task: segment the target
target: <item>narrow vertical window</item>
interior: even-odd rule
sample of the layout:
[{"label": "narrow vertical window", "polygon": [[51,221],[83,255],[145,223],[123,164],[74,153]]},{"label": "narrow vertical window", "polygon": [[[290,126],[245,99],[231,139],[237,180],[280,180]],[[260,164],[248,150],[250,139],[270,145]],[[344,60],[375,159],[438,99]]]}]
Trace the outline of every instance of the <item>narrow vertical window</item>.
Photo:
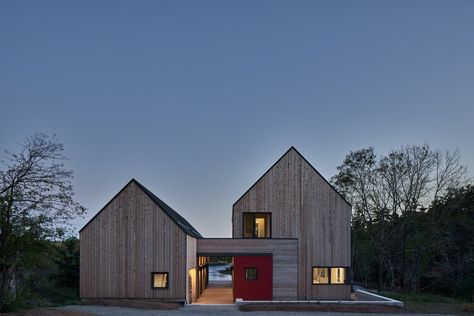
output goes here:
[{"label": "narrow vertical window", "polygon": [[331,268],[331,284],[345,284],[345,278],[346,280],[345,272],[346,270],[347,269],[338,267],[339,268]]},{"label": "narrow vertical window", "polygon": [[245,268],[245,279],[248,280],[256,280],[258,279],[257,268],[252,267],[249,267]]},{"label": "narrow vertical window", "polygon": [[168,288],[168,272],[153,272],[152,275],[152,287],[155,288]]}]

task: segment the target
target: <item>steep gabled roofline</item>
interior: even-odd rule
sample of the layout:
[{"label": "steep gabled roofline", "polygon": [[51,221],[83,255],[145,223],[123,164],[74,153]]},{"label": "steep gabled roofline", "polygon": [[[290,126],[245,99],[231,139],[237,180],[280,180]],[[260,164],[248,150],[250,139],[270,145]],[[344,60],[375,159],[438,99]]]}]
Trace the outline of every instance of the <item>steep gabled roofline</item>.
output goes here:
[{"label": "steep gabled roofline", "polygon": [[203,238],[203,236],[183,217],[177,212],[168,205],[149,190],[140,183],[134,179],[132,179],[136,184],[139,187],[147,194],[149,198],[153,200],[176,224],[183,230],[186,234],[196,238]]},{"label": "steep gabled roofline", "polygon": [[271,170],[292,150],[294,150],[312,169],[331,187],[339,196],[339,197],[351,207],[352,207],[351,203],[349,203],[339,191],[323,176],[321,174],[300,152],[293,146],[292,146],[266,171],[266,172],[243,194],[238,198],[236,202],[233,203],[233,206],[239,202],[258,182],[264,178],[264,176],[268,174],[270,170]]},{"label": "steep gabled roofline", "polygon": [[136,184],[155,204],[159,206],[162,211],[169,216],[171,220],[183,230],[183,232],[195,238],[203,238],[203,236],[188,222],[168,205],[160,199],[139,182],[133,178],[107,203],[107,204],[98,211],[96,215],[89,220],[81,229],[79,233],[83,231],[107,206],[129,186],[132,182]]},{"label": "steep gabled roofline", "polygon": [[109,204],[119,196],[134,180],[135,179],[132,179],[117,193],[107,202],[105,206],[104,206],[87,222],[79,231],[79,233],[83,231],[90,223],[94,221],[103,210],[109,206]]}]

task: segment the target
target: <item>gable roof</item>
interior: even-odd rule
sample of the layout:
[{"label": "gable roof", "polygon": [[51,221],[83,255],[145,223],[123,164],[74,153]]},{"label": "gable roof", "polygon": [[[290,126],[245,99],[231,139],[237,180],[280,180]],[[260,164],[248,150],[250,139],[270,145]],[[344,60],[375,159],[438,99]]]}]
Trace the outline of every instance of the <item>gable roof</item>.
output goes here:
[{"label": "gable roof", "polygon": [[234,205],[240,201],[255,185],[269,173],[269,171],[273,169],[273,167],[277,165],[289,152],[293,150],[323,179],[339,196],[339,197],[351,207],[352,207],[351,203],[348,202],[341,193],[337,191],[335,187],[324,177],[320,174],[318,170],[303,156],[294,146],[291,146],[266,172],[241,196],[237,199],[237,201],[232,205]]},{"label": "gable roof", "polygon": [[183,230],[183,232],[195,238],[203,238],[203,236],[185,219],[168,205],[160,199],[144,186],[133,178],[133,179],[126,184],[97,214],[86,224],[84,226],[79,232],[83,230],[104,210],[129,184],[134,183],[157,205]]},{"label": "gable roof", "polygon": [[139,187],[159,206],[178,226],[187,234],[193,237],[198,238],[204,238],[188,221],[169,206],[150,191],[136,180],[132,179],[138,187]]}]

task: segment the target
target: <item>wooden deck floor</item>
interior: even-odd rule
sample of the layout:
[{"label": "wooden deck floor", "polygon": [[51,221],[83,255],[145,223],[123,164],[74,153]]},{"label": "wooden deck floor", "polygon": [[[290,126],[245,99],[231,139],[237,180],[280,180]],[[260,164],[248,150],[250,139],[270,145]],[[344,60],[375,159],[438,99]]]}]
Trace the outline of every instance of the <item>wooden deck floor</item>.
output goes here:
[{"label": "wooden deck floor", "polygon": [[199,304],[234,304],[233,299],[232,285],[232,281],[215,281],[209,282],[207,288],[198,299],[197,302]]}]

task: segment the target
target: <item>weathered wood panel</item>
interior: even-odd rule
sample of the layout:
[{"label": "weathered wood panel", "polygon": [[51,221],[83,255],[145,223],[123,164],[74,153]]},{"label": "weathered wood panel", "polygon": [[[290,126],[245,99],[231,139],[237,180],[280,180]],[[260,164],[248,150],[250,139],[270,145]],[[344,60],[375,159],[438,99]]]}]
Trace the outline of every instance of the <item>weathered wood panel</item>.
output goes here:
[{"label": "weathered wood panel", "polygon": [[297,300],[297,239],[227,239],[211,238],[209,239],[197,239],[197,254],[201,256],[216,255],[243,255],[247,254],[258,255],[267,254],[273,256],[273,300]]},{"label": "weathered wood panel", "polygon": [[325,289],[317,290],[318,285],[312,285],[311,266],[327,266],[350,267],[350,229],[351,207],[293,147],[255,183],[233,206],[233,238],[242,238],[242,226],[243,212],[272,212],[272,238],[298,238],[298,299],[334,299],[346,297],[345,292],[340,285],[336,286],[328,285]]},{"label": "weathered wood panel", "polygon": [[[134,182],[130,182],[80,233],[80,298],[134,298],[177,299],[184,300],[186,296],[186,260],[187,256],[186,235]],[[169,272],[169,289],[152,289],[152,272]]]},{"label": "weathered wood panel", "polygon": [[342,300],[351,300],[351,285],[314,285],[311,289],[312,292],[310,296],[315,298],[313,299],[324,300],[335,300],[333,299]]},{"label": "weathered wood panel", "polygon": [[[196,301],[198,297],[197,288],[197,279],[196,274],[197,272],[195,268],[197,267],[197,257],[196,253],[197,247],[197,241],[194,237],[187,235],[186,238],[187,242],[186,243],[187,247],[186,248],[186,271],[188,272],[188,276],[186,280],[186,288],[188,289],[187,302],[191,303]],[[191,295],[189,289],[192,288]],[[189,284],[190,281],[193,284]],[[191,279],[190,277],[191,274]]]}]

